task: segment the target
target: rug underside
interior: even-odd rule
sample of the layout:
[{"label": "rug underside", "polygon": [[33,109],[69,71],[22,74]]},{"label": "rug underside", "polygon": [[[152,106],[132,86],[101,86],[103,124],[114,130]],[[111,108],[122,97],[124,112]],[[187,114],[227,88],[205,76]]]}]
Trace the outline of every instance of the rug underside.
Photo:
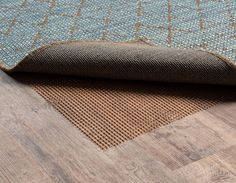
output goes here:
[{"label": "rug underside", "polygon": [[98,78],[133,80],[156,81],[190,83],[211,84],[234,85],[236,84],[236,68],[232,62],[216,54],[200,50],[185,49],[167,48],[153,46],[141,41],[133,43],[94,42],[80,41],[72,41],[68,42],[60,42],[45,46],[38,49],[28,55],[20,62],[16,66],[8,67],[4,64],[0,64],[0,67],[7,72],[28,72],[56,74]]}]

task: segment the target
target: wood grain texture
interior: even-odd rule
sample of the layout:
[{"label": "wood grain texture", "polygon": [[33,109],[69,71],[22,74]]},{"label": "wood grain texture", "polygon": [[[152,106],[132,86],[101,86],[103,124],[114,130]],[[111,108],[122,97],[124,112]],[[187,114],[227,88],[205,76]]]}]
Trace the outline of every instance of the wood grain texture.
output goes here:
[{"label": "wood grain texture", "polygon": [[[15,83],[14,81],[3,73],[1,73],[1,78],[0,93],[2,93],[0,100],[0,114],[1,118],[0,127],[4,129],[9,135],[12,138],[20,144],[24,149],[50,177],[54,182],[94,182],[94,180],[101,182],[121,182],[125,180],[119,173],[114,164],[97,146],[90,141],[79,131],[72,125],[67,122],[65,118],[55,111],[51,106],[35,93],[32,89],[27,86]],[[12,174],[8,174],[9,177],[16,176]],[[107,174],[107,170],[111,171]],[[7,166],[1,168],[5,169]]]},{"label": "wood grain texture", "polygon": [[1,182],[116,182],[146,183],[153,182],[158,182],[162,183],[167,182],[198,182],[202,183],[215,182],[236,182],[236,102],[233,100],[218,105],[206,111],[200,112],[166,126],[140,136],[132,140],[123,143],[116,147],[103,151],[87,138],[85,135],[72,125],[60,114],[28,86],[23,84],[18,83],[2,72],[0,72],[0,181]]}]

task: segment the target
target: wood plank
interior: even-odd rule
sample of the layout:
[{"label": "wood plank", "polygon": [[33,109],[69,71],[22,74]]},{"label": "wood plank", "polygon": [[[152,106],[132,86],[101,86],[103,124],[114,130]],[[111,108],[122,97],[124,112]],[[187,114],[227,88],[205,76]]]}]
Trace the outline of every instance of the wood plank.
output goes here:
[{"label": "wood plank", "polygon": [[134,140],[123,143],[122,145],[108,149],[105,153],[114,161],[116,165],[119,169],[122,174],[127,174],[134,182],[139,183],[147,182],[150,183],[162,182],[171,183],[176,183],[180,182],[183,183],[185,182],[183,178],[175,176],[172,171],[155,156],[149,153],[147,153],[148,149],[144,148],[134,141]]},{"label": "wood plank", "polygon": [[151,153],[157,157],[155,158],[163,163],[172,170],[174,170],[180,167],[188,164],[208,156],[228,147],[231,145],[225,140],[221,138],[221,136],[211,129],[202,124],[198,117],[199,116],[203,117],[205,112],[201,112],[191,116],[175,122],[163,128],[156,129],[151,133],[140,138],[135,139],[142,147],[147,149],[147,153]]},{"label": "wood plank", "polygon": [[[175,170],[176,176],[180,176],[185,177],[187,182],[195,183],[204,182],[211,183],[220,182],[235,183],[236,181],[236,170],[235,168],[236,164],[235,158],[236,150],[236,146],[232,146],[230,147],[225,149],[213,155],[207,157],[195,162],[188,165]],[[235,161],[228,161],[232,159]]]},{"label": "wood plank", "polygon": [[52,181],[46,171],[40,167],[34,159],[25,151],[23,147],[18,144],[9,134],[0,127],[0,182],[43,182],[47,183],[52,182]]},{"label": "wood plank", "polygon": [[222,120],[225,123],[231,127],[235,129],[236,129],[236,125],[235,121],[236,117],[236,99],[232,99],[231,101],[226,102],[221,105],[217,105],[217,106],[213,108],[208,110],[208,112]]}]

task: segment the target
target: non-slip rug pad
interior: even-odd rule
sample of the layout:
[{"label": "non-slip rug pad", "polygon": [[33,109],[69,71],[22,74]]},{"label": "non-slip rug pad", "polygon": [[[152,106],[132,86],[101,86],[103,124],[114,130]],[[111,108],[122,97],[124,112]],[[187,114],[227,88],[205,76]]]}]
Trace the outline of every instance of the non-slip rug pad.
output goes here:
[{"label": "non-slip rug pad", "polygon": [[209,108],[220,102],[230,99],[236,92],[236,88],[227,86],[223,87],[218,86],[202,85],[168,84],[153,82],[149,82],[113,80],[71,77],[67,76],[43,75],[28,74],[22,73],[13,76],[18,80],[30,85],[45,99],[50,103],[47,107],[53,106],[71,122],[77,127],[101,148],[105,150],[110,147],[115,146],[125,141],[133,138],[184,117]]}]

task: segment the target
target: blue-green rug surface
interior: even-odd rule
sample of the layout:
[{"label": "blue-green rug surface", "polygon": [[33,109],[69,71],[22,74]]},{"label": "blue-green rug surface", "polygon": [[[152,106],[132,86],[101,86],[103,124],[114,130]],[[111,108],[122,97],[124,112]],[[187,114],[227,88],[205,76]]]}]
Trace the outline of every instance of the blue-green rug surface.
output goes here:
[{"label": "blue-green rug surface", "polygon": [[13,67],[21,61],[27,55],[31,52],[45,45],[60,41],[77,40],[103,40],[117,42],[124,42],[142,39],[150,43],[160,46],[165,47],[193,49],[200,49],[212,52],[218,54],[236,63],[236,0],[126,0],[13,0],[0,0],[0,61],[4,66],[9,68]]}]

